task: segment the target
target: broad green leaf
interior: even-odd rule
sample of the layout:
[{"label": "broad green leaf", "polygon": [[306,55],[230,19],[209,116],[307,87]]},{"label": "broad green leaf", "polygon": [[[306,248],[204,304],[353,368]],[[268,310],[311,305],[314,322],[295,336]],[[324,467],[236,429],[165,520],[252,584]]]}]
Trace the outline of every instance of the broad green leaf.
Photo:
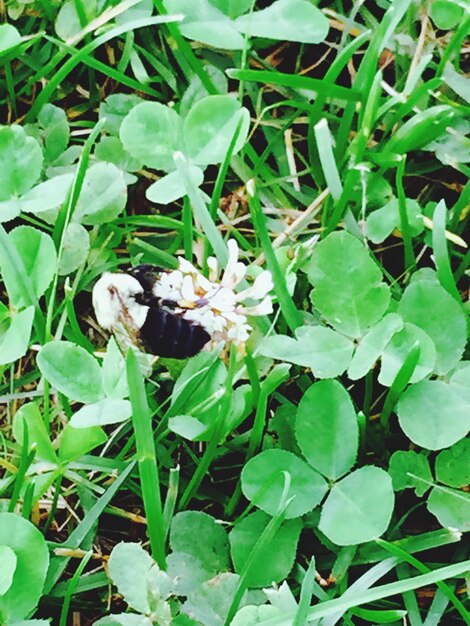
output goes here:
[{"label": "broad green leaf", "polygon": [[22,211],[27,213],[38,214],[58,209],[65,203],[71,188],[75,176],[71,173],[65,173],[38,184],[20,198],[20,206]]},{"label": "broad green leaf", "polygon": [[0,365],[5,365],[12,363],[26,354],[29,344],[34,316],[34,307],[30,306],[24,310],[11,316],[11,324],[3,334],[0,329]]},{"label": "broad green leaf", "polygon": [[146,166],[169,172],[175,169],[173,155],[175,151],[181,150],[182,142],[182,127],[181,120],[175,110],[156,102],[144,102],[132,108],[121,124],[120,131],[120,138],[125,149],[135,158]]},{"label": "broad green leaf", "polygon": [[470,495],[464,491],[451,489],[447,487],[435,486],[432,490],[427,502],[428,509],[438,520],[441,525],[447,528],[454,528],[463,531],[470,531]]},{"label": "broad green leaf", "polygon": [[254,0],[211,0],[211,4],[217,8],[232,19],[233,19],[245,13],[250,10]]},{"label": "broad green leaf", "polygon": [[465,436],[470,429],[470,405],[453,390],[452,386],[439,380],[425,380],[410,386],[399,399],[397,406],[397,412],[401,428],[413,443],[430,450],[437,450],[451,446]]},{"label": "broad green leaf", "polygon": [[[147,188],[146,193],[147,200],[159,204],[166,205],[177,200],[186,195],[186,187],[184,182],[181,178],[180,172],[172,172],[164,176]],[[203,171],[197,166],[190,165],[188,168],[188,173],[193,185],[199,187],[202,183],[204,179]]]},{"label": "broad green leaf", "polygon": [[204,624],[204,626],[222,626],[224,623],[240,579],[238,575],[228,572],[223,572],[211,579],[202,583],[200,586],[191,591],[181,608],[181,612],[186,614],[198,621],[190,622],[190,626],[194,625]]},{"label": "broad green leaf", "polygon": [[111,614],[103,617],[95,622],[94,621],[94,626],[154,626],[155,623],[149,618],[144,615],[133,613],[121,613],[119,614]]},{"label": "broad green leaf", "polygon": [[[254,588],[269,586],[274,582],[279,582],[287,577],[293,566],[302,524],[301,519],[292,519],[284,522],[277,531],[273,539],[262,547],[257,557],[253,562],[246,579],[247,587]],[[241,573],[247,560],[250,556],[267,524],[271,518],[262,511],[255,511],[236,524],[229,536],[232,558],[236,572]],[[273,551],[273,546],[277,547]]]},{"label": "broad green leaf", "polygon": [[59,446],[59,458],[62,463],[66,463],[77,460],[98,446],[104,444],[107,440],[106,434],[103,429],[97,426],[93,426],[86,428],[74,428],[69,422],[64,429],[60,437]]},{"label": "broad green leaf", "polygon": [[15,46],[21,42],[21,36],[17,29],[11,24],[4,23],[0,25],[0,52],[3,52]]},{"label": "broad green leaf", "polygon": [[[55,247],[51,237],[33,227],[27,226],[18,226],[9,233],[9,237],[22,259],[26,272],[30,279],[35,294],[38,298],[43,295],[52,280],[56,269],[57,259]],[[5,283],[12,304],[18,308],[27,306],[29,302],[25,297],[16,279],[16,273],[9,263],[3,263],[0,258],[2,269],[2,277]]]},{"label": "broad green leaf", "polygon": [[[390,235],[395,228],[400,228],[401,224],[397,198],[393,198],[383,207],[369,214],[366,220],[366,229],[368,239],[374,243],[381,243]],[[406,199],[406,209],[411,235],[416,236],[422,232],[424,228],[420,206],[417,201],[410,199]]]},{"label": "broad green leaf", "polygon": [[179,596],[188,596],[190,592],[198,587],[204,582],[214,577],[218,573],[211,569],[206,569],[200,559],[191,554],[183,552],[177,552],[173,551],[167,557],[167,572],[176,582],[175,593]]},{"label": "broad green leaf", "polygon": [[41,372],[52,386],[69,398],[84,403],[98,402],[103,396],[101,370],[96,360],[85,350],[81,347],[65,341],[54,341],[45,345],[40,351],[37,357],[37,363]]},{"label": "broad green leaf", "polygon": [[68,145],[70,134],[70,129],[66,114],[63,109],[52,104],[48,103],[42,109],[38,115],[38,122],[43,130],[44,146],[46,159],[50,162],[54,161],[64,152]]},{"label": "broad green leaf", "polygon": [[212,95],[199,100],[191,109],[185,119],[183,129],[186,152],[193,162],[199,165],[204,166],[223,162],[238,125],[241,124],[237,139],[232,154],[236,154],[243,146],[249,129],[249,111],[240,105],[239,101],[228,95]]},{"label": "broad green leaf", "polygon": [[22,127],[15,125],[0,127],[0,222],[11,220],[19,214],[20,208],[16,205],[9,206],[4,201],[16,200],[33,186],[39,177],[41,170],[43,159],[42,151],[36,139],[27,135]]},{"label": "broad green leaf", "polygon": [[448,449],[441,451],[437,456],[435,462],[435,466],[436,480],[452,487],[464,487],[470,483],[470,439],[466,438],[458,442]]},{"label": "broad green leaf", "polygon": [[106,353],[104,357],[102,367],[103,389],[107,397],[122,399],[128,397],[129,393],[128,389],[126,369],[125,361],[121,352],[119,349],[114,336],[111,336],[107,346]]},{"label": "broad green leaf", "polygon": [[409,323],[405,323],[404,328],[394,334],[384,351],[382,355],[380,373],[378,379],[379,383],[387,387],[391,386],[398,372],[415,343],[417,342],[420,350],[418,362],[414,370],[409,382],[414,383],[419,381],[431,373],[435,367],[436,359],[436,350],[433,342],[427,334],[419,327]]},{"label": "broad green leaf", "polygon": [[310,44],[315,44],[324,40],[327,36],[329,29],[329,21],[319,9],[307,0],[277,0],[266,8],[241,17],[235,20],[235,26],[243,33],[252,37],[261,37],[271,39],[292,41]]},{"label": "broad green leaf", "polygon": [[218,48],[230,50],[242,50],[245,46],[245,39],[231,19],[207,0],[200,0],[196,3],[192,0],[164,0],[165,7],[169,14],[183,14],[185,17],[179,25],[180,30],[184,37],[210,45]]},{"label": "broad green leaf", "polygon": [[353,342],[342,335],[331,329],[320,326],[307,326],[296,329],[296,339],[281,335],[273,335],[263,341],[259,350],[260,354],[268,357],[293,363],[305,367],[309,367],[316,378],[331,378],[341,375],[345,370],[350,362],[354,346]]},{"label": "broad green leaf", "polygon": [[434,343],[436,350],[436,359],[435,372],[439,375],[446,374],[451,368],[455,366],[461,357],[465,346],[467,333],[466,318],[461,306],[447,292],[444,288],[434,281],[423,280],[410,284],[405,291],[399,306],[399,312],[403,319],[423,329]]},{"label": "broad green leaf", "polygon": [[125,11],[119,14],[116,18],[116,24],[123,24],[137,20],[146,18],[152,16],[153,6],[153,0],[142,0]]},{"label": "broad green leaf", "polygon": [[205,423],[190,415],[180,415],[172,417],[168,421],[168,429],[182,437],[191,441],[196,441],[207,440],[203,436],[208,432],[209,426]]},{"label": "broad green leaf", "polygon": [[194,410],[199,406],[204,404],[210,398],[219,392],[223,388],[227,374],[225,366],[219,358],[215,362],[212,353],[202,352],[189,360],[176,382],[172,390],[171,401],[171,407],[178,406],[178,411],[172,411],[172,415],[179,414],[186,414],[198,417],[200,413],[204,413],[204,410]]},{"label": "broad green leaf", "polygon": [[112,163],[98,162],[87,170],[75,211],[73,215],[73,220],[84,224],[95,225],[113,221],[125,207],[127,199],[127,189],[123,172]]},{"label": "broad green leaf", "polygon": [[104,129],[112,135],[119,135],[119,133],[122,122],[129,112],[137,105],[143,103],[143,99],[134,94],[126,94],[120,93],[118,94],[113,94],[108,96],[105,101],[100,104],[99,111],[99,119],[106,118]]},{"label": "broad green leaf", "polygon": [[67,0],[61,6],[55,22],[55,30],[58,37],[64,41],[77,35],[90,21],[98,16],[98,4],[97,0],[81,0],[81,6],[85,19],[85,23],[81,24],[80,18],[74,0]]},{"label": "broad green leaf", "polygon": [[400,491],[409,488],[414,488],[417,496],[423,496],[426,491],[430,488],[430,485],[420,480],[415,479],[411,474],[423,479],[429,483],[433,483],[433,479],[428,460],[424,454],[419,454],[412,450],[408,451],[399,450],[393,453],[389,465],[389,473],[392,478],[394,491]]},{"label": "broad green leaf", "polygon": [[36,403],[33,402],[22,405],[15,415],[13,423],[13,433],[16,440],[20,445],[23,443],[24,431],[24,424],[26,423],[28,430],[29,446],[34,445],[36,450],[36,459],[44,460],[54,464],[57,463],[57,457],[45,425],[43,417]]},{"label": "broad green leaf", "polygon": [[120,423],[129,419],[132,414],[132,410],[130,402],[126,400],[111,398],[105,398],[95,403],[86,405],[77,411],[72,417],[70,423],[75,429],[87,428],[91,426],[102,426]]},{"label": "broad green leaf", "polygon": [[0,546],[7,546],[14,552],[16,559],[16,566],[12,583],[4,594],[0,596],[0,612],[6,624],[10,624],[21,620],[28,616],[35,608],[41,596],[46,575],[49,564],[49,551],[43,535],[31,522],[16,514],[3,512],[0,516]]},{"label": "broad green leaf", "polygon": [[[175,515],[172,521],[170,531],[170,544],[173,551],[190,554],[199,560],[207,571],[215,573],[229,569],[228,540],[226,532],[222,525],[216,523],[215,519],[206,513],[195,511],[185,511]],[[193,541],[196,536],[198,538],[197,542]]]},{"label": "broad green leaf", "polygon": [[454,392],[462,397],[466,402],[470,404],[470,361],[462,361],[456,370],[453,374],[450,380],[450,384]]},{"label": "broad green leaf", "polygon": [[249,605],[240,609],[236,614],[234,618],[230,623],[230,626],[255,626],[259,624],[265,624],[263,623],[271,618],[281,617],[282,613],[281,610],[276,607],[269,605],[263,605],[259,606],[253,605]]},{"label": "broad green leaf", "polygon": [[64,236],[62,253],[59,264],[59,274],[63,275],[67,275],[75,271],[86,261],[90,247],[90,243],[88,231],[80,224],[72,222],[67,225]]},{"label": "broad green leaf", "polygon": [[379,359],[393,335],[403,328],[403,320],[397,313],[389,313],[376,325],[370,329],[364,337],[360,340],[350,364],[348,371],[348,377],[352,380],[357,380],[365,376]]},{"label": "broad green leaf", "polygon": [[[186,89],[181,99],[179,110],[180,115],[184,118],[192,107],[199,101],[209,95],[209,93],[198,75],[192,76]],[[216,88],[218,94],[226,94],[228,91],[228,79],[224,72],[216,66],[211,64],[205,64],[205,71]]]},{"label": "broad green leaf", "polygon": [[327,490],[327,482],[301,459],[291,452],[279,449],[271,449],[262,452],[249,460],[242,470],[241,479],[242,490],[246,498],[268,514],[275,515],[279,508],[285,489],[285,484],[289,485],[286,498],[294,498],[287,506],[285,513],[286,519],[299,517],[310,511],[320,503]]},{"label": "broad green leaf", "polygon": [[358,441],[358,428],[356,415],[349,395],[339,382],[331,380],[324,380],[316,383],[309,388],[303,396],[297,410],[295,430],[297,442],[307,461],[317,470],[329,479],[336,480],[348,471],[354,464],[356,460]]},{"label": "broad green leaf", "polygon": [[0,569],[0,596],[5,594],[11,586],[16,568],[17,564],[17,559],[14,551],[7,545],[0,545],[0,561],[2,565]]},{"label": "broad green leaf", "polygon": [[142,163],[130,155],[125,149],[120,139],[115,136],[106,136],[101,138],[100,142],[95,146],[95,156],[98,160],[112,163],[120,169],[124,171],[124,177],[127,184],[131,184],[132,182],[136,182],[137,178],[128,173],[136,171],[142,168]]},{"label": "broad green leaf", "polygon": [[455,28],[460,21],[463,15],[463,8],[451,0],[433,0],[430,4],[430,16],[435,25],[438,29],[447,30]]},{"label": "broad green leaf", "polygon": [[374,466],[364,466],[350,474],[334,485],[322,509],[319,525],[319,529],[333,542],[340,546],[355,545],[378,538],[384,533],[389,524],[393,510],[394,500],[392,481],[389,475],[383,470]]},{"label": "broad green leaf", "polygon": [[150,555],[144,550],[140,544],[134,543],[120,542],[112,550],[108,564],[108,570],[110,578],[117,587],[119,592],[130,607],[141,613],[150,613],[148,581],[150,570],[155,564]]},{"label": "broad green leaf", "polygon": [[385,283],[381,282],[382,274],[380,270],[370,257],[368,251],[359,240],[348,232],[334,232],[315,246],[310,261],[306,266],[305,270],[314,288],[312,296],[313,304],[333,327],[351,337],[358,338],[363,336],[368,329],[380,320],[388,306],[390,298],[390,289]]},{"label": "broad green leaf", "polygon": [[264,595],[267,597],[270,604],[281,610],[282,614],[290,611],[295,612],[298,606],[295,597],[286,581],[285,581],[279,586],[273,587],[263,590]]}]

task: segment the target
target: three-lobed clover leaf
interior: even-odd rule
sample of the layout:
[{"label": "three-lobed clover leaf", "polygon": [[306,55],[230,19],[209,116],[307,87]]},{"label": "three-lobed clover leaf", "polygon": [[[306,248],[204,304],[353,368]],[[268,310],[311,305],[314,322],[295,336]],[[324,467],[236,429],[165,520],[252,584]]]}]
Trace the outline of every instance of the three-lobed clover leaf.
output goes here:
[{"label": "three-lobed clover leaf", "polygon": [[349,365],[354,348],[353,342],[334,330],[321,326],[303,326],[295,330],[296,339],[283,335],[273,335],[267,338],[261,343],[259,351],[262,355],[296,364],[305,367],[309,367],[316,378],[331,378],[341,375]]},{"label": "three-lobed clover leaf", "polygon": [[228,95],[212,95],[197,99],[183,120],[174,109],[156,102],[143,102],[132,108],[120,124],[120,139],[125,150],[140,163],[169,173],[148,187],[146,194],[148,199],[156,203],[167,204],[187,194],[186,182],[180,172],[176,170],[176,160],[179,156],[185,161],[188,183],[197,188],[203,182],[203,170],[207,165],[220,163],[225,159],[233,138],[236,137],[232,153],[237,153],[243,146],[248,132],[249,122],[249,113],[237,100]]}]

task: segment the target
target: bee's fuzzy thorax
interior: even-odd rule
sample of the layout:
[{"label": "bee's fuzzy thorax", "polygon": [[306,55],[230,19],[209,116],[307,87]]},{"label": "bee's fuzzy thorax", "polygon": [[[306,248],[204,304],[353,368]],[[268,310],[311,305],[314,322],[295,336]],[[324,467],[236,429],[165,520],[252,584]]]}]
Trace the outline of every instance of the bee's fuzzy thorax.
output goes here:
[{"label": "bee's fuzzy thorax", "polygon": [[92,296],[93,304],[97,320],[101,327],[107,330],[112,330],[122,319],[123,313],[132,323],[136,329],[140,329],[146,321],[148,311],[148,307],[137,302],[135,297],[143,293],[143,289],[138,280],[128,274],[122,273],[113,273],[105,272],[96,283],[93,288]]}]

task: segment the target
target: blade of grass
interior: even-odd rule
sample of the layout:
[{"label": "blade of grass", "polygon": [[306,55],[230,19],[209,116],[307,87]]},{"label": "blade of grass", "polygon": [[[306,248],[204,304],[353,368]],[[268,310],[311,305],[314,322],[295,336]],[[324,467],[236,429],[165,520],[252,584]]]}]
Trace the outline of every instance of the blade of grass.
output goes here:
[{"label": "blade of grass", "polygon": [[444,289],[460,303],[461,299],[452,273],[446,237],[446,220],[447,208],[444,200],[441,200],[436,206],[434,211],[433,218],[432,240],[435,264],[439,281]]},{"label": "blade of grass", "polygon": [[[421,616],[416,595],[414,591],[407,591],[402,595],[408,618],[409,626],[422,626]],[[410,568],[407,563],[399,563],[396,569],[398,579],[409,578]]]},{"label": "blade of grass", "polygon": [[274,290],[278,299],[282,312],[291,331],[294,333],[295,329],[303,324],[302,314],[297,308],[287,289],[284,275],[278,263],[267,228],[265,216],[262,210],[259,200],[256,188],[255,182],[252,178],[247,184],[247,190],[249,198],[249,205],[254,227],[260,241],[266,260],[268,268],[271,273],[274,284]]},{"label": "blade of grass", "polygon": [[4,228],[0,223],[0,256],[2,268],[8,266],[10,274],[15,277],[15,281],[21,289],[22,295],[27,306],[34,306],[35,313],[34,320],[34,326],[38,335],[39,341],[43,342],[45,337],[45,324],[43,314],[40,307],[30,278],[26,270],[22,259],[16,248],[12,243]]},{"label": "blade of grass", "polygon": [[[460,577],[470,569],[470,559],[462,562],[437,569],[414,577],[382,585],[353,595],[347,598],[340,597],[320,604],[310,609],[308,615],[309,621],[329,615],[335,611],[345,611],[351,608],[393,596],[402,594],[408,591],[434,584],[446,579]],[[294,617],[295,613],[290,611],[280,616],[260,622],[260,626],[285,626]]]},{"label": "blade of grass", "polygon": [[337,201],[340,197],[343,189],[340,177],[336,163],[333,148],[333,139],[326,118],[323,118],[315,125],[314,130],[321,166],[331,195],[334,201]]},{"label": "blade of grass", "polygon": [[282,494],[280,500],[279,510],[277,511],[276,515],[271,518],[249,555],[240,574],[240,578],[225,620],[224,626],[229,626],[239,606],[243,596],[247,588],[247,577],[254,562],[261,552],[272,540],[285,519],[285,511],[292,498],[287,499],[287,495],[289,491],[291,481],[289,472],[283,472],[284,476],[284,485]]},{"label": "blade of grass", "polygon": [[165,528],[162,509],[159,475],[151,419],[151,413],[148,405],[143,378],[139,368],[137,358],[133,350],[129,349],[126,359],[126,366],[130,400],[132,407],[132,421],[134,429],[136,442],[136,453],[141,483],[142,495],[147,523],[147,533],[149,537],[152,555],[161,569],[166,569],[165,540]]},{"label": "blade of grass", "polygon": [[380,423],[383,428],[388,428],[389,418],[398,399],[409,382],[418,362],[420,355],[420,346],[418,342],[415,342],[397,373],[393,382],[387,394],[380,417]]},{"label": "blade of grass", "polygon": [[[423,533],[419,535],[406,537],[393,542],[394,545],[397,545],[409,553],[421,552],[453,543],[461,542],[462,533],[452,529],[439,529],[439,530]],[[387,556],[387,552],[372,542],[359,547],[358,556],[354,560],[353,565],[377,562],[382,560]]]},{"label": "blade of grass", "polygon": [[236,363],[236,350],[232,344],[230,352],[228,372],[225,387],[224,394],[220,403],[219,409],[211,438],[199,463],[183,493],[179,506],[179,510],[184,510],[185,506],[190,502],[208,471],[209,468],[213,461],[225,430],[225,421],[230,408],[233,390],[233,378],[235,373]]},{"label": "blade of grass", "polygon": [[59,626],[67,626],[67,620],[72,598],[82,573],[93,554],[92,549],[84,555],[72,577],[68,583],[66,593],[64,597],[63,603],[60,616]]},{"label": "blade of grass", "polygon": [[178,267],[178,263],[175,257],[167,252],[147,242],[140,239],[134,239],[131,244],[132,247],[135,247],[145,253],[146,258],[153,264],[163,268],[171,269],[175,269]]},{"label": "blade of grass", "polygon": [[26,420],[23,420],[23,438],[19,463],[15,476],[13,491],[8,506],[8,512],[14,512],[16,506],[19,500],[21,491],[24,486],[26,477],[26,473],[33,461],[36,453],[35,449],[29,450],[29,432]]},{"label": "blade of grass", "polygon": [[[175,55],[176,51],[181,51],[182,55],[193,71],[199,78],[209,94],[216,94],[218,91],[202,63],[196,56],[193,51],[189,42],[184,39],[180,32],[178,25],[174,23],[177,20],[172,20],[168,22],[166,27],[170,34],[173,41],[171,47]],[[154,5],[161,16],[166,16],[167,12],[162,1],[163,0],[153,0]]]},{"label": "blade of grass", "polygon": [[64,248],[66,228],[70,221],[79,198],[83,184],[91,152],[92,147],[103,127],[106,120],[101,118],[96,124],[86,141],[82,150],[77,169],[67,201],[63,206],[58,216],[56,223],[54,227],[53,236],[57,249],[57,261],[56,268],[50,291],[50,295],[47,306],[45,337],[46,342],[51,339],[52,323],[53,315],[55,311],[55,306],[59,276],[59,267]]},{"label": "blade of grass", "polygon": [[182,153],[178,152],[174,154],[174,160],[176,167],[184,182],[187,194],[191,202],[196,217],[214,252],[221,267],[225,267],[228,259],[228,254],[227,247],[222,236],[216,227],[209,210],[202,196],[201,190],[194,185],[188,173],[188,165],[186,159]]},{"label": "blade of grass", "polygon": [[163,512],[163,517],[165,532],[165,540],[168,536],[171,523],[176,506],[179,488],[179,483],[180,469],[178,465],[176,468],[171,468],[169,471],[169,479],[167,492]]},{"label": "blade of grass", "polygon": [[356,102],[359,98],[359,93],[350,88],[344,87],[328,81],[313,78],[309,77],[283,73],[276,71],[241,69],[236,69],[232,68],[225,71],[230,78],[242,81],[250,81],[289,87],[298,90],[308,90],[320,94],[325,93],[326,97]]},{"label": "blade of grass", "polygon": [[[387,551],[408,563],[418,570],[422,574],[429,574],[432,570],[416,558],[395,544],[393,544],[381,539],[376,539],[377,543]],[[464,619],[465,623],[470,623],[470,613],[456,596],[446,583],[441,580],[437,580],[435,584],[449,600]]]},{"label": "blade of grass", "polygon": [[137,20],[114,27],[96,38],[84,46],[72,57],[68,59],[50,79],[34,102],[26,117],[26,121],[34,121],[42,107],[51,100],[54,92],[75,67],[76,67],[97,48],[111,40],[127,32],[142,28],[180,20],[181,16],[158,16]]},{"label": "blade of grass", "polygon": [[[82,542],[92,529],[99,517],[126,480],[134,467],[135,463],[131,461],[103,495],[99,498],[76,528],[72,532],[67,539],[66,544],[68,548],[79,548]],[[68,557],[54,557],[51,560],[44,587],[44,593],[49,593],[57,582],[67,566],[69,559]]]},{"label": "blade of grass", "polygon": [[307,622],[307,618],[314,587],[316,570],[315,569],[315,560],[313,557],[309,564],[307,571],[304,576],[301,587],[299,602],[292,626],[306,626]]},{"label": "blade of grass", "polygon": [[[396,566],[398,559],[394,557],[390,557],[383,560],[367,570],[342,593],[341,598],[345,599],[359,592],[363,592],[371,588],[375,583],[386,575]],[[322,626],[335,626],[344,615],[345,611],[340,610],[331,615],[329,615],[322,620]]]},{"label": "blade of grass", "polygon": [[398,204],[400,219],[400,229],[403,237],[405,256],[405,269],[407,272],[413,269],[416,264],[416,259],[414,253],[406,205],[406,197],[403,184],[403,179],[406,161],[406,156],[402,156],[399,160],[396,173],[396,184],[398,200]]}]

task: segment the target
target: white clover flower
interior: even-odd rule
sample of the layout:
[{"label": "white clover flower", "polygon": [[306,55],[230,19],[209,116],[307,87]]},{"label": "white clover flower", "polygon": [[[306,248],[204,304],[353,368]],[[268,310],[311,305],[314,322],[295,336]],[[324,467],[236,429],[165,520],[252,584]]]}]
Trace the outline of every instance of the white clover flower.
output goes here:
[{"label": "white clover flower", "polygon": [[189,261],[180,257],[178,269],[163,274],[153,287],[153,294],[162,300],[170,300],[177,303],[180,308],[179,313],[186,319],[198,323],[204,327],[211,336],[213,344],[233,342],[242,349],[252,329],[246,316],[258,316],[272,313],[272,300],[269,294],[273,287],[270,271],[263,271],[256,278],[253,285],[237,293],[236,288],[245,278],[247,269],[244,263],[238,260],[239,249],[236,241],[232,239],[227,242],[229,256],[226,267],[219,282],[217,278],[219,273],[217,260],[213,257],[208,257],[209,279],[202,275]]}]

